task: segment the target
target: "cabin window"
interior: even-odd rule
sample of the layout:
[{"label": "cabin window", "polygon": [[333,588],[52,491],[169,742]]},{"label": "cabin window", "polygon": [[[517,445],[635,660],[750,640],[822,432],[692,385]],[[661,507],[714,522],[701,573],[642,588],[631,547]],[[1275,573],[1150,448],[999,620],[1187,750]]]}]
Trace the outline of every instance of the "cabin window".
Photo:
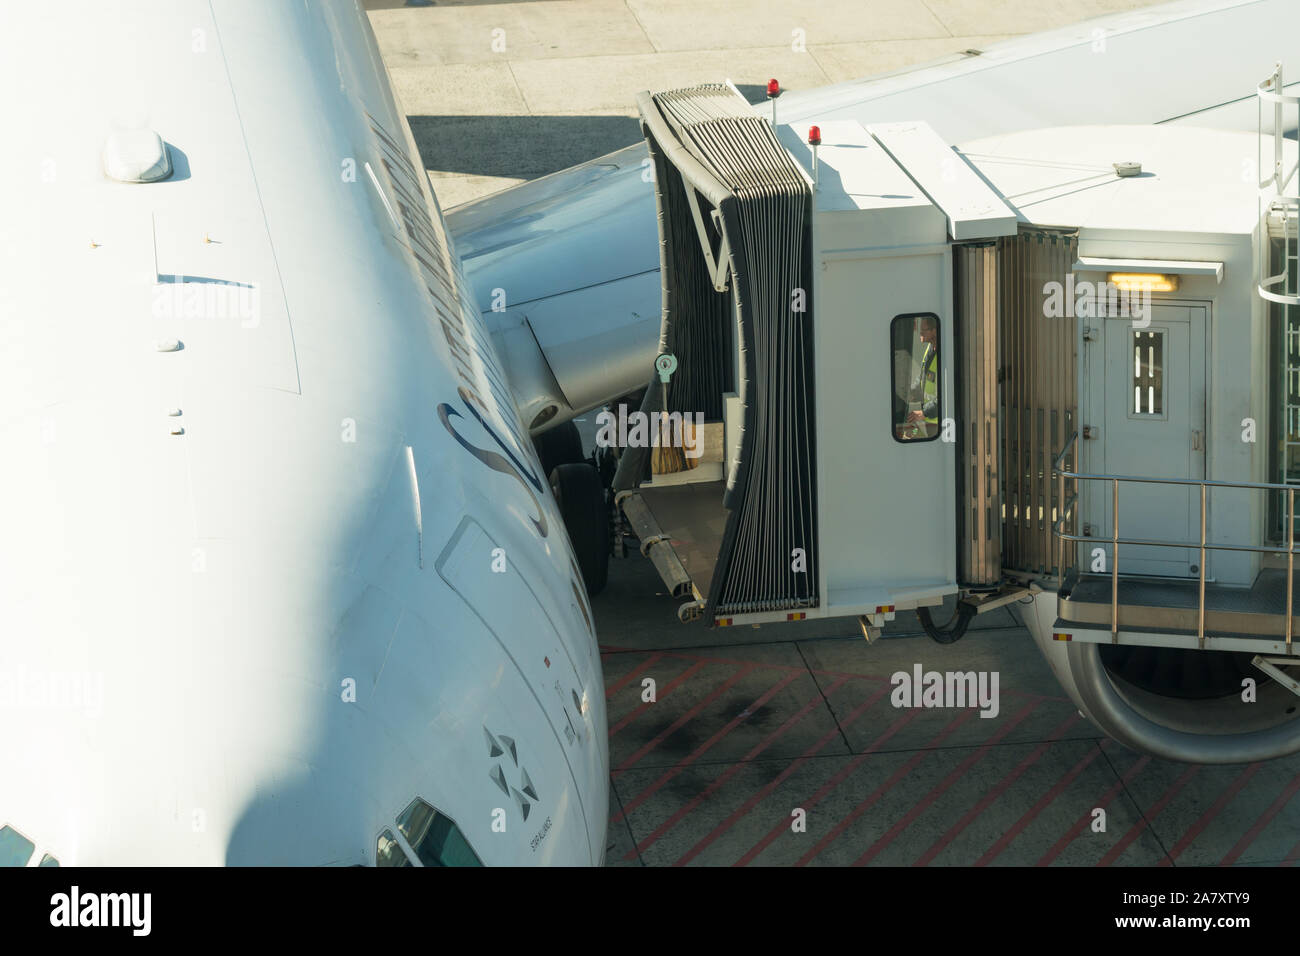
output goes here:
[{"label": "cabin window", "polygon": [[385,829],[378,838],[376,857],[376,867],[408,867],[414,866],[394,837],[391,830]]},{"label": "cabin window", "polygon": [[0,827],[0,867],[25,867],[36,849],[34,843],[8,825]]},{"label": "cabin window", "polygon": [[932,313],[898,315],[890,324],[891,388],[891,432],[896,441],[907,443],[930,441],[939,437],[941,416],[940,319]]},{"label": "cabin window", "polygon": [[459,828],[452,820],[418,797],[406,809],[397,820],[398,829],[416,853],[422,864],[427,867],[482,866],[481,862],[464,837]]},{"label": "cabin window", "polygon": [[1132,332],[1133,363],[1131,388],[1132,394],[1132,413],[1136,416],[1164,416],[1163,346],[1165,333],[1161,330],[1150,330]]}]

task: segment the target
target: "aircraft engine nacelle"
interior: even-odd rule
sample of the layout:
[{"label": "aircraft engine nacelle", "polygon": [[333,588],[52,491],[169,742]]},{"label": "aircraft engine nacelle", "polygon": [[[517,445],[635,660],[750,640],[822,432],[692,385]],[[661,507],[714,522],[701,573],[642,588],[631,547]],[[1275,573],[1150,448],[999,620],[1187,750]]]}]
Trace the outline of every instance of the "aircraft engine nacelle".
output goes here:
[{"label": "aircraft engine nacelle", "polygon": [[445,216],[476,302],[507,365],[509,382],[524,422],[535,434],[642,387],[659,339],[661,290],[654,222],[654,184],[648,175],[645,145],[641,144],[453,209]]}]

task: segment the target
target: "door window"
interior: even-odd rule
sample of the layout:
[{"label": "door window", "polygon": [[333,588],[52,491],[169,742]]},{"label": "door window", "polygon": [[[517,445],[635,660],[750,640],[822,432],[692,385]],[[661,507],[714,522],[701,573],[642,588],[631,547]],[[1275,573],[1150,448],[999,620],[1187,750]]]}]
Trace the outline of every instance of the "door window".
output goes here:
[{"label": "door window", "polygon": [[1131,412],[1134,416],[1149,417],[1165,417],[1164,380],[1164,350],[1165,334],[1163,330],[1132,331],[1131,340],[1133,361],[1131,390],[1133,398]]},{"label": "door window", "polygon": [[941,365],[939,352],[940,328],[938,317],[932,313],[899,315],[891,321],[890,335],[892,419],[891,431],[896,441],[915,442],[931,441],[938,437],[941,418]]}]

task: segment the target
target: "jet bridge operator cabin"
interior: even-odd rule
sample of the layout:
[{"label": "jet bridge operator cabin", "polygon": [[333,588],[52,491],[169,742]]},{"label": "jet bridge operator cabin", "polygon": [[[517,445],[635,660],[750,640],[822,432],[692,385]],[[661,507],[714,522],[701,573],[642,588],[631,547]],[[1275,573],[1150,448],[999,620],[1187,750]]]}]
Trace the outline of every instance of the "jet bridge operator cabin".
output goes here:
[{"label": "jet bridge operator cabin", "polygon": [[[1077,126],[1009,133],[953,147],[923,122],[774,124],[727,83],[638,97],[656,182],[663,300],[660,367],[650,371],[642,411],[702,419],[699,459],[624,448],[613,483],[619,514],[682,606],[678,616],[719,625],[855,617],[870,641],[899,610],[916,609],[928,634],[944,643],[959,639],[973,615],[1014,601],[1057,676],[1086,715],[1122,743],[1167,757],[1210,763],[1262,759],[1300,750],[1293,645],[1295,488],[1300,479],[1300,284],[1298,280],[1296,144],[1297,98],[1282,95],[1280,68],[1258,87],[1262,129],[1255,135],[1183,126]],[[1260,684],[1257,706],[1240,706],[1244,677]]]}]

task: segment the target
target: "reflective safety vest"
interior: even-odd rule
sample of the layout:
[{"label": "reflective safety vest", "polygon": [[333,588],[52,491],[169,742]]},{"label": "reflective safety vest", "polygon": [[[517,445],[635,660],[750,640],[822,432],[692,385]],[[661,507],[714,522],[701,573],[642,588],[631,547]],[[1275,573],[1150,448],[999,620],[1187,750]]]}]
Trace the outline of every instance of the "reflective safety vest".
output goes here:
[{"label": "reflective safety vest", "polygon": [[923,409],[928,406],[934,409],[934,414],[927,413],[924,420],[928,423],[937,423],[937,349],[927,343],[921,365]]}]

